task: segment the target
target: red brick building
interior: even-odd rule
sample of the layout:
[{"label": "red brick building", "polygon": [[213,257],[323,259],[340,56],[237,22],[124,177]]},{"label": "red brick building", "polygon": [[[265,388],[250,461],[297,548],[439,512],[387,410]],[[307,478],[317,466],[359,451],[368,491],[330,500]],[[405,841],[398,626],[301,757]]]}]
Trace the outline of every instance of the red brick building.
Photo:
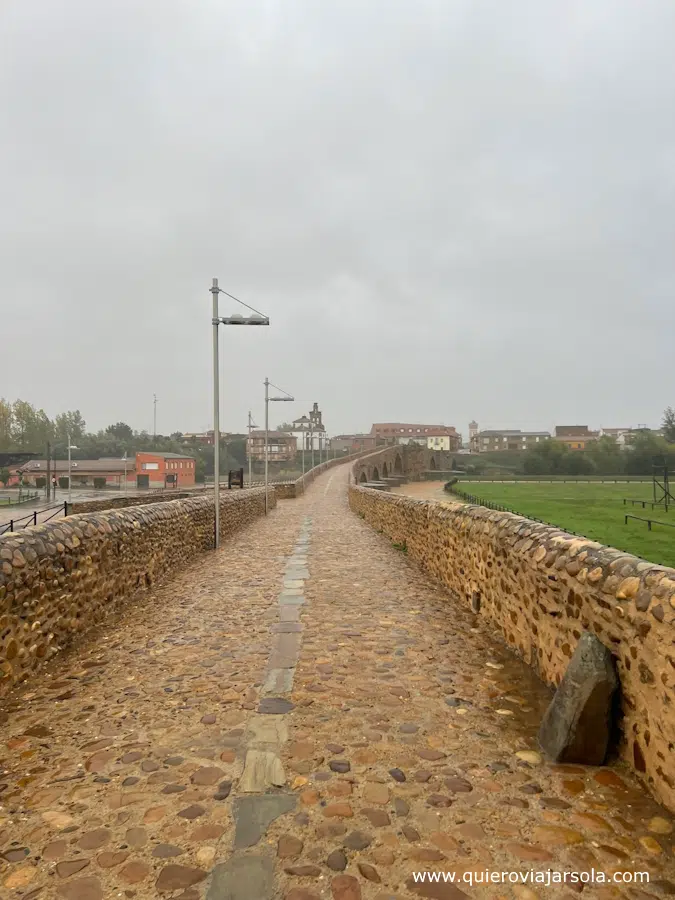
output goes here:
[{"label": "red brick building", "polygon": [[178,454],[158,452],[140,452],[136,454],[135,476],[137,486],[154,488],[173,487],[181,488],[195,485],[195,459]]}]

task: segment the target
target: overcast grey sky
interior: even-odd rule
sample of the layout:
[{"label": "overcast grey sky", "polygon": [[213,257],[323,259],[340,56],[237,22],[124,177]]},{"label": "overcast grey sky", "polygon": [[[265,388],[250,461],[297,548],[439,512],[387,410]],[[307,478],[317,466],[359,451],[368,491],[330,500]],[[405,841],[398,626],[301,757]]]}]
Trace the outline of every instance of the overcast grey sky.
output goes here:
[{"label": "overcast grey sky", "polygon": [[[223,429],[244,430],[249,406],[261,424],[265,375],[305,402],[273,408],[274,424],[319,402],[330,433],[368,429],[374,420],[454,423],[463,434],[474,416],[482,427],[550,428],[558,422],[603,425],[658,424],[664,406],[675,403],[672,350],[675,311],[675,3],[669,0],[155,0],[5,0],[0,11],[0,397],[28,399],[51,414],[79,407],[91,428],[122,419],[152,431],[152,392],[158,394],[158,431],[195,430],[211,426],[211,279],[272,317],[270,329],[221,329]],[[220,303],[222,314],[237,311],[230,301]]]}]

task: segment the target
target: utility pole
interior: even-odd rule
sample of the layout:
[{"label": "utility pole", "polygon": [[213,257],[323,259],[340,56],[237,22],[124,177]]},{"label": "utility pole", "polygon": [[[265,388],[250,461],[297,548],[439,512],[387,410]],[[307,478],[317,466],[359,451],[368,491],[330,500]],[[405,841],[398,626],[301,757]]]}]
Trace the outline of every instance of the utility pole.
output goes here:
[{"label": "utility pole", "polygon": [[47,459],[46,482],[46,497],[48,501],[51,496],[51,478],[50,463],[51,465],[50,456],[50,443],[48,440],[47,445]]},{"label": "utility pole", "polygon": [[157,436],[157,398],[156,394],[153,394],[153,436],[155,440]]},{"label": "utility pole", "polygon": [[253,422],[251,411],[249,409],[248,416],[248,445],[247,449],[248,461],[248,477],[249,487],[251,486],[252,480],[252,429],[256,426]]},{"label": "utility pole", "polygon": [[304,477],[305,471],[305,448],[307,441],[306,431],[303,427],[302,438],[302,473]]},{"label": "utility pole", "polygon": [[265,495],[265,516],[268,512],[268,473],[269,451],[268,439],[269,437],[269,380],[266,376],[264,383],[265,387],[265,438],[264,471]]}]

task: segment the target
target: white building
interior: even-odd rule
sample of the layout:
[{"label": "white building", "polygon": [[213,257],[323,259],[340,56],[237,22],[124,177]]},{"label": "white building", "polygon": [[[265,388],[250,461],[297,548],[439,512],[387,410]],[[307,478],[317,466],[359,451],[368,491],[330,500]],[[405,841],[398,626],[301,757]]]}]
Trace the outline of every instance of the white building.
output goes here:
[{"label": "white building", "polygon": [[429,450],[446,451],[451,451],[451,437],[447,434],[429,434],[426,438],[426,445]]},{"label": "white building", "polygon": [[298,450],[302,452],[302,449],[319,451],[329,448],[330,442],[327,436],[325,427],[322,422],[322,414],[318,407],[318,403],[314,403],[312,410],[308,416],[303,416],[293,421],[292,425],[291,434],[296,437]]}]

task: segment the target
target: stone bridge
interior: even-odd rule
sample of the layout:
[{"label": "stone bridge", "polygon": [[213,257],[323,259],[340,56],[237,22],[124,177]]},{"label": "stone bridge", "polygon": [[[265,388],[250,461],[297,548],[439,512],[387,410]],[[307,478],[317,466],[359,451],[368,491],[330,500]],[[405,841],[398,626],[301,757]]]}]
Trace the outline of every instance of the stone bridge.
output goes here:
[{"label": "stone bridge", "polygon": [[[150,900],[415,900],[419,898],[573,898],[581,884],[484,884],[485,872],[606,873],[609,884],[583,884],[583,897],[645,900],[674,893],[673,806],[672,626],[675,573],[526,520],[473,507],[420,501],[360,486],[384,478],[413,478],[445,462],[414,448],[389,448],[307,474],[287,501],[273,496],[267,517],[261,489],[227,492],[221,503],[221,550],[213,552],[213,505],[208,495],[81,514],[0,538],[0,664],[5,686],[0,705],[0,896],[9,900]],[[581,629],[592,629],[615,650],[623,691],[622,759],[602,768],[552,764],[542,758],[535,741],[538,724]],[[421,882],[414,873],[453,872],[457,883]],[[612,883],[626,872],[649,872],[651,884]]]},{"label": "stone bridge", "polygon": [[390,479],[392,484],[399,484],[405,480],[419,480],[425,472],[447,470],[451,468],[452,454],[444,451],[432,451],[415,444],[386,447],[363,456],[354,463],[352,469],[353,482],[359,484],[386,483]]}]

